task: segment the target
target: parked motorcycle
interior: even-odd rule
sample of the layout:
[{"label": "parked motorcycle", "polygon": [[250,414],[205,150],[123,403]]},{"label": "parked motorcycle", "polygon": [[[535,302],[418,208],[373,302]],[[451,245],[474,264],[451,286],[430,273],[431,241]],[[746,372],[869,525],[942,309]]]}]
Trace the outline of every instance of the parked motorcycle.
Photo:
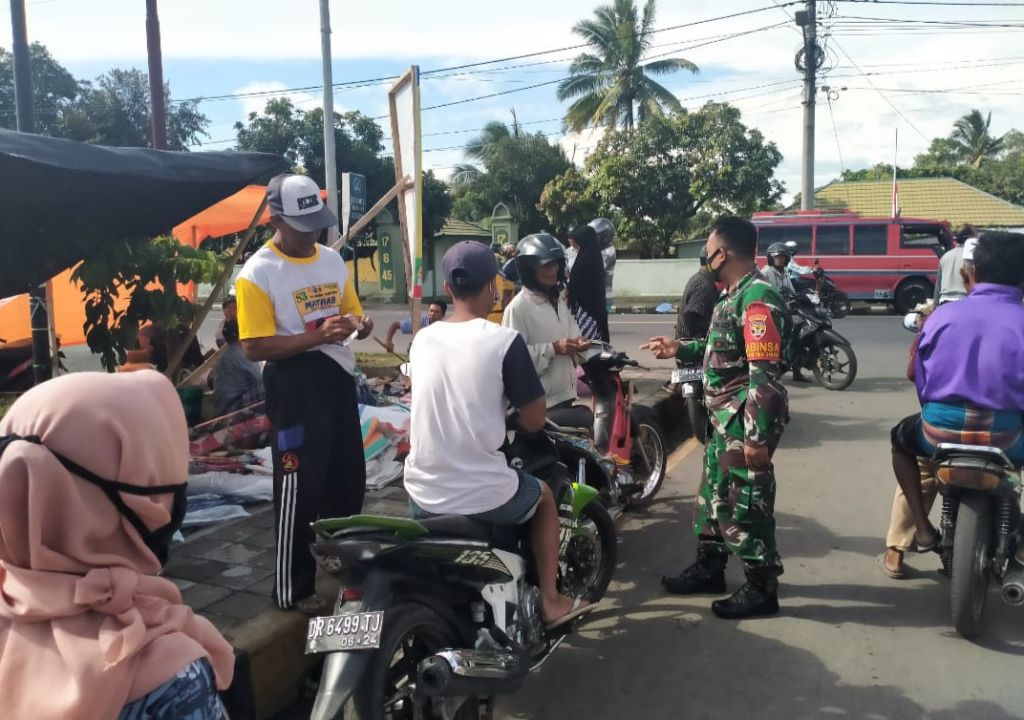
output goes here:
[{"label": "parked motorcycle", "polygon": [[[633,386],[621,379],[621,372],[626,366],[639,367],[638,363],[606,343],[593,342],[591,349],[582,353],[584,377],[593,394],[593,427],[549,423],[549,432],[557,441],[565,463],[571,467],[583,468],[588,483],[598,489],[606,506],[640,507],[651,503],[663,484],[666,471],[666,442],[655,411],[649,407],[632,403]],[[587,460],[589,440],[601,460],[595,463]],[[581,435],[588,441],[581,444]]]},{"label": "parked motorcycle", "polygon": [[[567,625],[548,631],[541,619],[536,573],[526,527],[498,527],[462,516],[440,516],[422,520],[391,517],[358,516],[317,521],[313,552],[320,566],[343,582],[332,616],[310,619],[306,653],[327,653],[312,716],[313,720],[407,718],[421,720],[474,720],[491,717],[494,695],[516,692],[531,670],[537,670],[573,629]],[[557,449],[545,433],[515,435],[505,451],[512,464],[551,483],[558,501],[561,529],[559,580],[561,592],[597,601],[608,587],[616,563],[616,535],[613,523],[593,487],[568,482],[566,468],[557,462]]]},{"label": "parked motorcycle", "polygon": [[853,307],[847,294],[839,290],[835,283],[816,260],[814,270],[812,274],[815,283],[814,290],[817,294],[820,305],[829,316],[834,319],[840,319],[847,316]]},{"label": "parked motorcycle", "polygon": [[857,370],[857,359],[850,342],[832,328],[831,319],[819,307],[797,297],[788,302],[794,325],[794,342],[792,366],[812,371],[816,381],[828,390],[840,391],[849,387],[855,379]]},{"label": "parked motorcycle", "polygon": [[[957,444],[941,444],[935,457],[938,464],[936,475],[943,500],[940,526],[942,563],[950,578],[950,600],[952,621],[959,635],[969,638],[978,634],[990,585],[994,582],[1000,586],[1002,600],[1011,606],[1024,606],[1024,538],[1021,534],[1021,473],[1000,448]],[[903,322],[909,331],[917,332],[916,313],[910,313]]]},{"label": "parked motorcycle", "polygon": [[704,400],[703,385],[703,366],[701,361],[689,363],[680,363],[678,368],[673,372],[672,382],[678,384],[682,395],[692,435],[702,444],[707,444],[708,414]]}]

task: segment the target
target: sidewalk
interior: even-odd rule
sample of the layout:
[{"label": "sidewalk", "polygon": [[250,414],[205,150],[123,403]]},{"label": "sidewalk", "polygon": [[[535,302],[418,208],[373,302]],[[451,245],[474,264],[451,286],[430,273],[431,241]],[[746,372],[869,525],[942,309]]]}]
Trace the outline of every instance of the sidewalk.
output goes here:
[{"label": "sidewalk", "polygon": [[[273,510],[269,503],[250,507],[251,517],[198,531],[187,538],[186,542],[174,545],[164,574],[178,585],[187,604],[214,623],[236,648],[249,655],[257,718],[268,718],[293,703],[300,692],[303,676],[317,661],[316,657],[303,655],[307,616],[277,609],[272,599],[276,541]],[[648,405],[658,410],[667,439],[669,452],[688,434],[682,404],[661,391],[662,373],[631,373],[630,378],[637,383],[636,403]],[[364,513],[405,516],[407,512],[407,497],[400,481],[378,491],[367,491]],[[323,597],[334,597],[338,583],[328,576],[318,580]]]}]

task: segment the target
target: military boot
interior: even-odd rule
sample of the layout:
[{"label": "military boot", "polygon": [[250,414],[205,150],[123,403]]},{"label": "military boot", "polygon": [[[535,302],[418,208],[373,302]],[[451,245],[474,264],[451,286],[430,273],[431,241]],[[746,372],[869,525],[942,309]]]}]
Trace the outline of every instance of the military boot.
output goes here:
[{"label": "military boot", "polygon": [[724,546],[716,542],[702,541],[698,545],[696,562],[682,571],[678,576],[662,578],[662,584],[669,593],[682,595],[701,594],[714,594],[726,592],[726,585],[724,572],[728,558],[728,552]]},{"label": "military boot", "polygon": [[747,568],[745,572],[747,581],[738,591],[728,598],[712,602],[712,611],[717,617],[725,619],[741,619],[773,615],[778,613],[779,607],[777,593],[779,568]]}]

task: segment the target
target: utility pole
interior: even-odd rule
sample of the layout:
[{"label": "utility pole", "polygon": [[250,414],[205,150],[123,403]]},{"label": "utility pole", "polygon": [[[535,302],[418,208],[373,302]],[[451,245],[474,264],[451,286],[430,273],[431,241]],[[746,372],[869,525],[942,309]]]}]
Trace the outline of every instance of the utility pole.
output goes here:
[{"label": "utility pole", "polygon": [[149,78],[151,98],[151,142],[153,149],[167,149],[167,134],[166,111],[162,65],[162,54],[157,0],[146,0],[146,24]]},{"label": "utility pole", "polygon": [[811,210],[814,206],[814,162],[815,140],[816,76],[821,57],[816,38],[816,0],[806,0],[806,10],[795,12],[795,23],[802,28],[804,41],[803,47],[796,57],[796,67],[804,73],[802,178],[801,189],[801,210]]},{"label": "utility pole", "polygon": [[[12,48],[16,114],[16,127],[19,132],[34,133],[33,100],[25,7],[25,0],[11,0],[10,5],[12,28]],[[30,317],[33,357],[33,375],[36,385],[52,377],[49,316],[47,308],[46,285],[33,287],[29,293]]]},{"label": "utility pole", "polygon": [[[335,137],[333,123],[334,108],[333,101],[333,80],[329,0],[320,0],[323,75],[324,153],[327,200],[327,207],[337,216],[338,212],[338,178],[335,149]],[[327,243],[330,247],[337,239],[338,231],[337,227],[329,227],[327,233]],[[354,259],[354,267],[358,275],[358,259]]]}]

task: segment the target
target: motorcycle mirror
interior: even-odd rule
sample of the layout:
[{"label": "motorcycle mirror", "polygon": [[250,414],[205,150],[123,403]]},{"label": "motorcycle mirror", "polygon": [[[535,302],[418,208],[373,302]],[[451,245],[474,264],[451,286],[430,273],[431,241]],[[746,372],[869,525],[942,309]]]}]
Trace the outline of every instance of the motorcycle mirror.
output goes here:
[{"label": "motorcycle mirror", "polygon": [[919,314],[915,312],[909,312],[903,319],[904,328],[910,332],[917,333],[919,329],[917,323]]}]

